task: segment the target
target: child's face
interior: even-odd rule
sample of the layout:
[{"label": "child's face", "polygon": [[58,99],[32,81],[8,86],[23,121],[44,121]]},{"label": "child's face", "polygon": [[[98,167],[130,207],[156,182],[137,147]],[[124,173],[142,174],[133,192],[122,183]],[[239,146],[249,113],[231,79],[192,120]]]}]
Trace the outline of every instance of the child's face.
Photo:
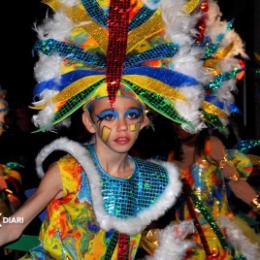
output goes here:
[{"label": "child's face", "polygon": [[[96,134],[97,142],[105,143],[108,147],[114,151],[119,152],[128,152],[136,140],[141,129],[148,124],[148,120],[144,113],[143,107],[136,101],[130,98],[121,97],[117,97],[112,109],[108,99],[109,98],[104,98],[95,102],[92,108],[91,116],[87,115],[87,120],[92,121],[90,128],[88,124],[89,122],[85,125],[89,131]],[[84,115],[83,117],[83,123],[84,121]]]}]

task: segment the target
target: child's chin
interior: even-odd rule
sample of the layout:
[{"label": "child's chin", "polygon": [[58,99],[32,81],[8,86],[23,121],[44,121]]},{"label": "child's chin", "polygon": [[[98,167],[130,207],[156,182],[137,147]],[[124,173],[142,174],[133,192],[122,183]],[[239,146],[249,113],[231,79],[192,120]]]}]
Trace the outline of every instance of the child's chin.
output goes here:
[{"label": "child's chin", "polygon": [[130,150],[131,146],[130,144],[125,144],[127,145],[116,145],[113,147],[114,151],[121,153],[126,153]]}]

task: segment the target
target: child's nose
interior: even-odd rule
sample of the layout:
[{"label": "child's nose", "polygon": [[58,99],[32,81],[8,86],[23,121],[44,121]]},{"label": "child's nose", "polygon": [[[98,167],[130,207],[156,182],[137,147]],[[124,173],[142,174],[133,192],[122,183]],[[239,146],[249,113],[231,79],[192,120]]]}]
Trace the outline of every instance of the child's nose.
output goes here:
[{"label": "child's nose", "polygon": [[118,125],[118,130],[121,131],[126,131],[128,128],[127,121],[124,117],[120,118],[119,116],[117,127]]}]

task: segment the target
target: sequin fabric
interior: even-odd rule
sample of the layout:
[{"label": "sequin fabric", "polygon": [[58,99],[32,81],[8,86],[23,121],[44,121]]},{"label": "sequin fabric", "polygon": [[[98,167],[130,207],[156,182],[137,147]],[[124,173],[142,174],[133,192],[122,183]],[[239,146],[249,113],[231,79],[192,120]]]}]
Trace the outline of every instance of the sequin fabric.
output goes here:
[{"label": "sequin fabric", "polygon": [[[182,172],[182,176],[187,180],[194,193],[205,209],[209,212],[219,226],[221,216],[225,216],[232,219],[232,213],[228,207],[227,194],[225,182],[222,172],[213,164],[206,160],[206,158],[200,158],[193,166],[191,172]],[[207,240],[213,258],[221,260],[233,259],[226,250],[223,250],[222,246],[216,234],[216,230],[209,225],[203,216],[202,211],[198,205],[194,206],[204,234]],[[233,162],[241,177],[245,179],[249,176],[252,169],[250,160],[243,154],[236,150],[228,150],[228,159]],[[194,231],[193,240],[196,246],[188,251],[187,259],[195,260],[206,259],[204,250],[201,244],[200,237],[197,231]],[[178,221],[187,220],[191,218],[186,205],[184,198],[180,198],[176,216]],[[225,229],[221,229],[221,235],[223,239],[227,239],[227,235]]]},{"label": "sequin fabric", "polygon": [[[32,259],[99,259],[103,260],[134,259],[140,240],[141,234],[129,235],[120,233],[114,230],[105,230],[100,227],[96,219],[92,203],[93,198],[88,181],[87,175],[77,161],[72,156],[66,156],[58,161],[62,182],[64,197],[61,199],[53,199],[48,206],[47,215],[42,225],[40,235],[41,245],[35,248],[30,252]],[[131,178],[127,179],[122,179],[110,177],[104,172],[97,168],[97,171],[101,178],[102,186],[101,192],[103,199],[105,211],[110,215],[118,217],[122,220],[134,215],[150,207],[154,201],[159,199],[168,182],[167,173],[160,169],[161,167],[149,162],[143,162],[142,160],[132,159],[136,166],[135,170]],[[95,154],[94,146],[87,146],[91,154]],[[95,157],[93,162],[97,163]]]},{"label": "sequin fabric", "polygon": [[90,145],[90,151],[93,157],[96,166],[101,175],[102,181],[102,195],[106,212],[110,215],[125,219],[136,215],[152,205],[156,201],[157,201],[165,189],[168,183],[168,177],[165,169],[158,165],[138,159],[131,159],[135,164],[135,169],[132,175],[129,179],[124,179],[112,177],[105,172],[104,171],[98,162],[95,152],[94,147]]}]

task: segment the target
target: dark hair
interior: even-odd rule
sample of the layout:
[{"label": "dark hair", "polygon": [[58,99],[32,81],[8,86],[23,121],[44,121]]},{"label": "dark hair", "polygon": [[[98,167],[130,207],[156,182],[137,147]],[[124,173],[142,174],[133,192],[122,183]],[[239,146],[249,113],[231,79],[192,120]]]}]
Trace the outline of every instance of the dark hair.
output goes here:
[{"label": "dark hair", "polygon": [[147,115],[150,120],[151,124],[146,128],[141,131],[139,137],[133,147],[130,153],[133,153],[138,156],[144,158],[158,158],[167,159],[167,155],[168,155],[170,151],[174,151],[178,157],[177,159],[180,159],[182,154],[181,149],[181,145],[180,141],[177,136],[175,129],[171,121],[156,113],[150,111]]},{"label": "dark hair", "polygon": [[[155,158],[167,160],[167,157],[170,152],[174,152],[174,158],[179,161],[183,159],[182,143],[189,141],[193,137],[182,140],[178,137],[174,123],[168,119],[154,112],[147,113],[149,118],[152,123],[152,126],[143,130],[140,134],[140,137],[137,141],[133,148],[134,153],[139,156],[143,158],[148,158],[155,157]],[[218,130],[210,128],[206,128],[200,131],[196,136],[194,143],[196,151],[196,154],[201,155],[204,150],[205,143],[210,137],[214,136],[220,139],[227,148],[231,148],[238,142],[238,138],[234,130],[232,124],[228,126],[228,136]]]}]

